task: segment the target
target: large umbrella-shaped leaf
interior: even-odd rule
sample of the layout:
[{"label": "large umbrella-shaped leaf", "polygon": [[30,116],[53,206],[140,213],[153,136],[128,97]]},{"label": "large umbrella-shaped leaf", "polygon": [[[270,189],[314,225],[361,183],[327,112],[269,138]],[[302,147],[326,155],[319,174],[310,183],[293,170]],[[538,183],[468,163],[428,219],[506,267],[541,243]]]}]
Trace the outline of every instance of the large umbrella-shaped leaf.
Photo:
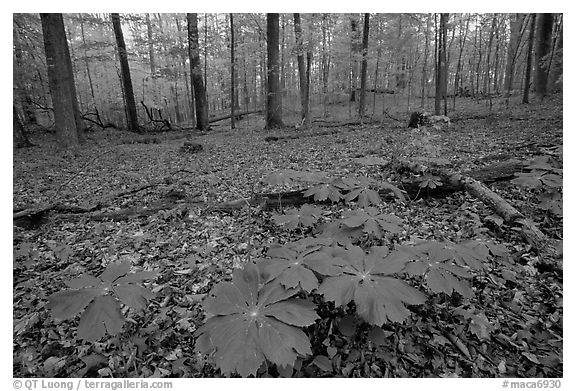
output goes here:
[{"label": "large umbrella-shaped leaf", "polygon": [[118,301],[109,295],[97,297],[88,307],[81,318],[78,329],[78,336],[83,339],[90,341],[97,341],[107,333],[110,335],[116,335],[121,331],[125,320],[121,312]]},{"label": "large umbrella-shaped leaf", "polygon": [[359,206],[365,208],[371,205],[378,205],[382,203],[382,201],[377,191],[371,189],[377,185],[375,181],[367,177],[360,177],[358,178],[346,178],[342,179],[344,189],[349,191],[344,198],[347,203],[356,199]]},{"label": "large umbrella-shaped leaf", "polygon": [[452,243],[442,243],[435,241],[427,241],[411,247],[405,246],[399,246],[397,251],[403,253],[411,258],[412,262],[406,265],[405,271],[410,275],[416,276],[420,275],[425,277],[429,289],[436,293],[442,293],[451,294],[456,291],[465,297],[472,297],[472,292],[471,287],[466,280],[471,278],[467,267],[461,266],[454,262],[457,258],[461,260],[465,259],[476,266],[476,258],[472,258],[474,254],[469,248],[457,246]]},{"label": "large umbrella-shaped leaf", "polygon": [[350,228],[363,227],[363,231],[377,238],[381,238],[385,231],[396,233],[401,232],[401,225],[402,220],[396,216],[388,214],[380,213],[375,207],[369,207],[364,210],[360,209],[355,209],[344,214],[342,222],[344,225]]},{"label": "large umbrella-shaped leaf", "polygon": [[199,337],[195,348],[202,353],[212,355],[215,363],[224,374],[238,373],[242,376],[254,375],[265,359],[281,366],[293,365],[298,355],[312,354],[309,339],[299,327],[310,326],[318,317],[311,303],[302,300],[288,299],[298,293],[298,289],[286,289],[276,280],[261,286],[260,276],[261,272],[255,264],[247,264],[244,269],[234,270],[232,282],[219,283],[212,291],[204,303],[204,307],[209,316],[206,324],[196,331],[195,335]]},{"label": "large umbrella-shaped leaf", "polygon": [[310,292],[318,287],[318,281],[315,275],[310,269],[310,264],[316,264],[329,256],[320,250],[325,246],[332,242],[326,239],[318,239],[308,240],[304,239],[296,242],[292,242],[279,247],[273,247],[269,249],[267,255],[269,258],[259,262],[258,266],[267,282],[278,279],[282,285],[288,288],[296,288],[299,286],[306,291]]},{"label": "large umbrella-shaped leaf", "polygon": [[68,286],[73,289],[59,292],[49,297],[49,307],[56,319],[65,319],[73,317],[86,308],[81,318],[78,331],[78,336],[91,341],[95,341],[103,336],[107,332],[112,335],[120,332],[124,321],[118,301],[109,294],[114,293],[122,303],[134,309],[141,309],[145,308],[147,301],[155,296],[152,292],[136,284],[156,276],[156,272],[144,272],[129,273],[131,265],[128,261],[120,263],[110,263],[102,274],[98,278],[87,274],[82,275],[67,282]]},{"label": "large umbrella-shaped leaf", "polygon": [[284,214],[280,215],[276,215],[272,218],[276,223],[276,224],[285,226],[288,229],[294,229],[299,226],[306,227],[310,227],[315,224],[322,213],[322,209],[305,204],[299,209],[290,209]]},{"label": "large umbrella-shaped leaf", "polygon": [[361,248],[352,246],[346,249],[339,248],[333,249],[331,254],[335,263],[335,268],[339,269],[339,273],[324,280],[318,289],[318,293],[322,294],[327,300],[334,301],[337,306],[346,305],[353,300],[356,305],[358,315],[371,324],[380,325],[389,321],[402,322],[411,314],[405,305],[416,305],[425,303],[425,295],[421,292],[399,279],[392,277],[395,273],[401,272],[405,265],[411,259],[403,255],[390,254],[387,248],[378,246],[372,247],[369,254],[365,254]]},{"label": "large umbrella-shaped leaf", "polygon": [[324,183],[313,186],[304,192],[303,196],[308,197],[313,196],[315,201],[325,201],[328,199],[334,202],[338,202],[343,197],[338,188],[330,183]]}]

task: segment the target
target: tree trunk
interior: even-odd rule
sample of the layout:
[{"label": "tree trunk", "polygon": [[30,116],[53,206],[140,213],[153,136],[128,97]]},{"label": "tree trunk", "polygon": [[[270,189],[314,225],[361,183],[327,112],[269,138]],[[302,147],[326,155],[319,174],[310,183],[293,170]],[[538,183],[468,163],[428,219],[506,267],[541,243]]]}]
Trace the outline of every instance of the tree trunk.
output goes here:
[{"label": "tree trunk", "polygon": [[554,55],[551,61],[549,76],[548,78],[549,84],[548,88],[552,91],[562,91],[563,59],[563,14],[558,14],[557,19],[556,36],[554,48]]},{"label": "tree trunk", "polygon": [[15,97],[18,95],[24,116],[24,124],[29,125],[36,125],[38,124],[33,105],[30,89],[24,79],[23,71],[24,63],[22,56],[21,40],[18,27],[13,28],[13,46],[14,56],[16,60],[16,66],[13,71],[14,77]]},{"label": "tree trunk", "polygon": [[522,103],[529,104],[529,96],[530,86],[532,67],[532,52],[534,39],[536,14],[529,14],[530,22],[530,31],[528,40],[527,55],[526,67],[524,85],[524,90]]},{"label": "tree trunk", "polygon": [[[186,60],[188,56],[184,52],[184,47],[181,36],[182,35],[178,34],[178,46],[180,50],[181,54],[181,65],[183,69],[184,80],[185,82],[187,103],[186,107],[187,107],[186,113],[188,120],[192,120],[194,123],[195,111],[194,113],[193,93],[191,90],[191,86],[189,82],[188,75],[186,68]],[[181,26],[178,17],[175,18],[178,33],[182,32],[181,31]]]},{"label": "tree trunk", "polygon": [[506,91],[507,96],[509,96],[510,92],[513,88],[514,84],[514,75],[515,66],[521,41],[524,22],[526,15],[521,13],[516,13],[513,20],[510,25],[511,34],[507,51],[506,69],[505,76],[504,88]]},{"label": "tree trunk", "polygon": [[361,118],[364,116],[366,97],[367,68],[368,43],[369,39],[369,13],[365,13],[364,18],[363,38],[362,43],[362,55],[361,78],[360,96],[359,109],[359,115]]},{"label": "tree trunk", "polygon": [[199,36],[198,32],[197,13],[187,13],[188,31],[188,49],[190,65],[191,82],[193,86],[194,92],[196,119],[196,128],[203,131],[208,129],[208,106],[205,87],[201,69],[200,68],[200,63],[198,38]]},{"label": "tree trunk", "polygon": [[230,110],[231,114],[231,129],[235,129],[235,111],[237,102],[236,101],[235,88],[236,90],[236,80],[235,57],[235,48],[234,25],[233,14],[231,13],[229,14],[230,22],[230,49],[231,67],[231,71],[230,75],[231,79],[231,90],[230,94],[231,106]]},{"label": "tree trunk", "polygon": [[[435,104],[435,115],[441,115],[441,108],[442,98],[445,101],[447,87],[446,58],[446,45],[447,23],[448,14],[442,13],[440,16],[440,26],[437,34],[438,38],[437,39],[436,73]],[[446,115],[446,104],[444,104],[444,115]]]},{"label": "tree trunk", "polygon": [[431,25],[430,14],[428,14],[426,21],[425,41],[424,56],[424,61],[422,73],[421,97],[421,108],[424,109],[426,100],[428,79],[427,70],[428,65],[429,47],[429,34]]},{"label": "tree trunk", "polygon": [[309,93],[308,95],[309,87],[309,82],[307,69],[304,59],[304,48],[300,14],[298,13],[294,13],[294,25],[297,53],[297,61],[299,77],[301,108],[301,119],[304,125],[308,126],[310,121],[309,114]]},{"label": "tree trunk", "polygon": [[357,21],[352,17],[350,21],[351,25],[351,68],[350,91],[350,102],[356,102],[357,78],[357,62],[358,44],[358,40]]},{"label": "tree trunk", "polygon": [[138,121],[135,101],[129,66],[126,48],[120,22],[120,18],[118,13],[112,13],[111,16],[118,49],[120,64],[123,88],[125,96],[125,100],[127,113],[127,126],[129,130],[140,131]]},{"label": "tree trunk", "polygon": [[329,65],[328,42],[329,38],[328,33],[328,14],[323,14],[322,19],[322,71],[322,76],[323,116],[327,118],[328,88]]},{"label": "tree trunk", "polygon": [[275,13],[268,13],[267,16],[267,94],[266,120],[265,129],[270,129],[283,127],[282,116],[282,98],[279,81],[279,14]]},{"label": "tree trunk", "polygon": [[43,33],[50,92],[54,111],[56,132],[58,136],[60,144],[63,148],[76,148],[83,139],[83,127],[79,112],[70,56],[67,43],[62,14],[40,14]]},{"label": "tree trunk", "polygon": [[156,73],[155,62],[153,45],[152,28],[152,27],[149,14],[147,12],[146,17],[147,35],[149,56],[150,70],[152,75]]},{"label": "tree trunk", "polygon": [[85,36],[83,20],[83,16],[80,12],[78,15],[80,19],[80,24],[82,41],[84,48],[84,59],[87,77],[88,79],[91,95],[94,108],[97,106],[96,101],[93,83],[90,70],[89,65],[87,50],[87,46]]},{"label": "tree trunk", "polygon": [[535,92],[540,99],[543,99],[547,93],[547,89],[549,68],[549,58],[547,61],[546,56],[551,54],[552,44],[552,35],[554,23],[554,14],[548,13],[542,13],[537,16],[538,24],[537,41],[535,51],[535,65],[536,69],[535,78]]},{"label": "tree trunk", "polygon": [[461,66],[463,50],[465,45],[468,32],[469,29],[470,15],[467,16],[464,35],[462,38],[462,24],[460,24],[459,45],[459,52],[457,64],[456,71],[454,79],[454,85],[453,92],[454,90],[453,99],[453,105],[452,110],[455,111],[456,97],[459,94],[461,82]]}]

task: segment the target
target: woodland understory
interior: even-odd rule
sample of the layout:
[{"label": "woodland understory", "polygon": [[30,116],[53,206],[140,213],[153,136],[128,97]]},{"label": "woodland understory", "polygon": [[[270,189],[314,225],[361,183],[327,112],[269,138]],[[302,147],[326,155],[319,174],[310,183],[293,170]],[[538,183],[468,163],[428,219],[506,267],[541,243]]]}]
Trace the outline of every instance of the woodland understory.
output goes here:
[{"label": "woodland understory", "polygon": [[[409,129],[407,112],[390,112],[386,120],[350,120],[345,104],[333,106],[327,119],[317,112],[309,129],[286,128],[267,132],[261,114],[251,114],[238,121],[233,131],[225,120],[213,125],[209,132],[177,131],[141,135],[113,129],[88,133],[88,142],[75,152],[61,153],[53,136],[40,131],[29,134],[33,147],[14,150],[14,219],[13,377],[222,377],[209,358],[195,351],[195,332],[204,324],[206,315],[201,302],[215,285],[231,278],[233,270],[265,255],[271,245],[289,243],[315,234],[315,226],[286,229],[276,224],[276,215],[293,207],[285,204],[280,210],[241,201],[264,194],[307,188],[302,182],[273,185],[263,179],[278,170],[320,171],[331,177],[366,177],[400,186],[425,175],[405,168],[411,164],[460,174],[499,163],[548,162],[562,166],[562,95],[554,95],[541,102],[521,105],[519,96],[513,96],[507,108],[503,98],[496,98],[490,115],[487,101],[458,97],[458,109],[449,126]],[[474,295],[465,299],[458,293],[428,295],[425,304],[411,307],[411,316],[404,323],[386,322],[376,334],[371,326],[350,316],[354,312],[353,303],[342,309],[313,297],[322,318],[304,329],[310,338],[312,354],[301,358],[291,375],[271,367],[260,368],[258,376],[333,377],[563,377],[563,336],[562,211],[538,208],[539,190],[513,183],[514,176],[485,184],[538,226],[559,258],[542,260],[548,254],[527,241],[519,227],[503,220],[489,206],[463,190],[433,195],[433,184],[422,188],[417,197],[385,198],[377,210],[401,218],[401,231],[363,242],[388,247],[426,240],[459,242],[483,238],[506,248],[507,256],[489,258],[488,267],[469,280]],[[127,320],[120,334],[89,343],[77,336],[78,317],[63,321],[54,320],[48,308],[48,297],[66,288],[65,282],[84,273],[98,276],[110,262],[129,261],[135,269],[158,273],[145,284],[155,295],[141,311],[122,309]],[[337,219],[352,208],[343,202],[315,202],[311,196],[308,203],[322,208],[317,224]],[[202,144],[203,150],[192,154],[182,149],[184,141]],[[426,290],[421,281],[413,278],[411,284]],[[456,312],[475,315],[476,323]]]}]

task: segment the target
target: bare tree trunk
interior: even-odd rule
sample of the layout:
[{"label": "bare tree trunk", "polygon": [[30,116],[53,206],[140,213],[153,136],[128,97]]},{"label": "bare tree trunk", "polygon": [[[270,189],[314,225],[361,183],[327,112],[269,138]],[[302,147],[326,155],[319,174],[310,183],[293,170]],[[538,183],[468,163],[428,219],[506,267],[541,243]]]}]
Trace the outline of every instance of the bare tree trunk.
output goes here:
[{"label": "bare tree trunk", "polygon": [[549,67],[549,61],[546,61],[546,56],[550,54],[552,47],[552,35],[554,24],[554,14],[548,13],[542,13],[537,16],[538,23],[537,42],[535,50],[535,63],[536,67],[535,80],[535,91],[539,99],[543,99],[547,95],[547,90]]},{"label": "bare tree trunk", "polygon": [[375,70],[373,87],[374,91],[373,96],[373,100],[372,115],[375,116],[376,100],[378,86],[379,70],[381,56],[381,44],[380,40],[381,26],[381,21],[379,18],[377,29],[377,54]]},{"label": "bare tree trunk", "polygon": [[329,68],[329,59],[328,54],[329,50],[327,49],[328,43],[328,30],[327,21],[328,17],[327,14],[323,14],[322,19],[322,83],[323,105],[323,116],[326,117],[327,115],[328,84]]},{"label": "bare tree trunk", "polygon": [[76,148],[83,139],[83,126],[79,111],[75,88],[70,55],[68,47],[62,14],[40,14],[43,33],[48,77],[55,119],[55,126],[60,144],[63,148]]},{"label": "bare tree trunk", "polygon": [[[28,87],[28,83],[25,82],[23,73],[24,61],[22,57],[21,39],[18,26],[13,29],[13,49],[16,62],[16,66],[13,71],[14,78],[13,83],[16,93],[19,98],[24,115],[24,124],[38,125],[37,120],[33,106],[30,88]],[[40,80],[41,84],[43,84],[41,78]]]},{"label": "bare tree trunk", "polygon": [[156,70],[155,67],[155,62],[153,45],[152,28],[151,22],[150,20],[150,16],[147,12],[146,17],[147,35],[148,45],[149,59],[151,74],[154,74]]},{"label": "bare tree trunk", "polygon": [[235,129],[235,113],[236,103],[235,99],[236,97],[235,93],[236,83],[235,55],[235,48],[234,25],[233,14],[231,13],[229,14],[230,22],[230,47],[231,69],[231,91],[230,95],[231,105],[231,129]]},{"label": "bare tree trunk", "polygon": [[96,109],[96,102],[94,88],[91,75],[88,59],[87,51],[86,47],[87,47],[85,36],[83,20],[83,16],[80,12],[78,15],[80,19],[80,23],[82,42],[84,46],[84,59],[87,76],[89,83],[90,90],[93,103],[93,104]]},{"label": "bare tree trunk", "polygon": [[362,42],[362,54],[361,77],[360,102],[359,103],[359,116],[361,119],[364,115],[366,96],[367,69],[367,62],[369,34],[369,20],[370,14],[365,12],[364,17],[363,37]]},{"label": "bare tree trunk", "polygon": [[558,13],[557,17],[555,38],[554,43],[553,56],[551,56],[550,70],[548,79],[549,83],[548,90],[555,91],[562,91],[563,57],[563,15]]},{"label": "bare tree trunk", "polygon": [[454,79],[454,84],[453,105],[452,110],[455,111],[456,97],[458,94],[460,89],[461,79],[461,62],[464,46],[465,46],[469,28],[470,16],[469,14],[466,20],[464,36],[462,38],[462,23],[458,26],[460,27],[459,42],[459,52],[457,64],[456,71]]},{"label": "bare tree trunk", "polygon": [[[187,56],[184,52],[184,46],[180,34],[178,34],[178,46],[181,52],[181,65],[183,69],[184,80],[185,82],[187,105],[186,115],[188,119],[194,121],[194,112],[193,93],[190,86],[188,78],[188,73],[186,69],[186,62]],[[178,16],[175,19],[176,24],[178,33],[182,32],[180,22]]]},{"label": "bare tree trunk", "polygon": [[524,85],[524,90],[522,103],[529,104],[529,96],[530,86],[532,67],[532,54],[535,31],[536,14],[529,14],[530,22],[530,31],[528,40],[527,55],[526,67]]},{"label": "bare tree trunk", "polygon": [[506,95],[508,98],[513,87],[514,83],[514,75],[515,67],[522,36],[524,22],[526,15],[521,13],[516,13],[510,24],[510,38],[507,53],[506,67],[504,87],[506,91]]},{"label": "bare tree trunk", "polygon": [[357,78],[357,64],[358,42],[359,38],[357,28],[357,21],[352,17],[350,21],[351,25],[351,73],[350,90],[350,102],[356,102]]},{"label": "bare tree trunk", "polygon": [[123,88],[125,96],[127,115],[127,126],[129,130],[140,131],[138,121],[135,101],[129,66],[126,48],[120,22],[119,14],[112,12],[111,17],[117,44],[120,64]]},{"label": "bare tree trunk", "polygon": [[494,13],[492,20],[487,50],[486,63],[485,73],[484,80],[484,87],[485,91],[488,95],[489,101],[490,113],[492,110],[492,98],[490,89],[491,89],[491,56],[493,41],[497,23],[497,18]]},{"label": "bare tree trunk", "polygon": [[427,91],[426,87],[428,83],[428,78],[427,71],[429,51],[429,34],[431,25],[430,14],[428,14],[426,21],[425,42],[424,57],[424,61],[422,74],[421,97],[421,108],[424,109],[427,96]]},{"label": "bare tree trunk", "polygon": [[438,37],[437,42],[436,80],[435,99],[435,115],[440,115],[442,99],[444,99],[444,115],[446,115],[446,100],[447,78],[446,67],[447,69],[446,60],[446,45],[447,23],[448,14],[442,13],[440,16],[440,26],[437,33]]},{"label": "bare tree trunk", "polygon": [[198,32],[197,13],[187,13],[188,31],[188,48],[190,64],[190,70],[194,92],[196,117],[196,128],[200,130],[207,130],[209,126],[208,121],[208,112],[206,92],[201,70],[200,67],[200,63],[198,39],[199,35]]},{"label": "bare tree trunk", "polygon": [[[300,20],[300,14],[296,13],[294,15],[294,34],[296,38],[296,44],[298,67],[298,72],[300,83],[300,116],[305,126],[309,125],[310,121],[309,109],[310,105],[309,98],[309,91],[310,87],[309,82],[309,70],[304,63],[304,39],[302,35],[302,24]],[[308,66],[312,60],[308,57]]]},{"label": "bare tree trunk", "polygon": [[265,128],[268,129],[283,127],[282,116],[282,97],[279,82],[279,14],[275,13],[268,13],[267,18],[267,100],[266,121]]}]

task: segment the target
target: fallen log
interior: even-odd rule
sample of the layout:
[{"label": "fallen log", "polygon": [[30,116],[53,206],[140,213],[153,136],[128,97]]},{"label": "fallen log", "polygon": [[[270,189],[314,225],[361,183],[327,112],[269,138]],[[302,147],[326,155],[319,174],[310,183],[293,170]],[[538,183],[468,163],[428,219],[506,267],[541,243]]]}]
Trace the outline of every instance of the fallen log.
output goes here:
[{"label": "fallen log", "polygon": [[[237,120],[241,119],[242,116],[251,114],[262,113],[262,110],[253,110],[251,111],[247,111],[236,113],[235,114],[235,119]],[[230,119],[232,114],[228,114],[226,115],[211,118],[207,121],[210,123],[213,123],[221,121],[226,119]]]},{"label": "fallen log", "polygon": [[293,134],[274,136],[275,135],[265,137],[263,140],[269,142],[274,141],[294,139],[319,136],[333,135],[339,132],[335,130],[328,130],[330,131],[316,132],[304,132]]}]

